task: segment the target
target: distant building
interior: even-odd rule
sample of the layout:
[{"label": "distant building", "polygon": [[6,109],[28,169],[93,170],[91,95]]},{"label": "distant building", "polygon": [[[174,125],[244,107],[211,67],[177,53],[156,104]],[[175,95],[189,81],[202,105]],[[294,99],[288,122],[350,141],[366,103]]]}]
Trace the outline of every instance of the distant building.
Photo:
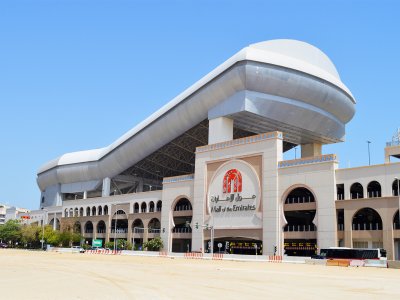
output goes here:
[{"label": "distant building", "polygon": [[8,207],[6,210],[5,218],[5,222],[7,222],[9,220],[21,220],[21,216],[29,214],[30,210],[24,208],[12,207]]},{"label": "distant building", "polygon": [[3,204],[0,204],[0,225],[4,224],[6,221],[6,211],[8,207],[9,209],[9,207]]}]

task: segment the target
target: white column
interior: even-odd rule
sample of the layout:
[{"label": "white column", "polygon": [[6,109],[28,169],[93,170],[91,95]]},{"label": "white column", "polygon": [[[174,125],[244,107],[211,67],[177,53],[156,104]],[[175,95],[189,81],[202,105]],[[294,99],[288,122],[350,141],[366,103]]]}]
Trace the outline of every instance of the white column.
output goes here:
[{"label": "white column", "polygon": [[232,140],[233,138],[233,120],[225,117],[221,117],[209,120],[209,144],[213,144]]},{"label": "white column", "polygon": [[84,191],[83,195],[83,199],[87,199],[87,191]]},{"label": "white column", "polygon": [[263,159],[262,193],[263,197],[263,255],[273,255],[275,245],[277,248],[277,255],[282,255],[283,251],[282,226],[280,219],[280,210],[282,204],[279,197],[278,162],[282,160],[283,146],[282,140],[277,138],[273,141],[269,141],[270,145],[264,152]]},{"label": "white column", "polygon": [[302,144],[301,147],[301,157],[303,158],[308,157],[312,157],[322,155],[322,145],[317,143],[313,143],[309,144]]},{"label": "white column", "polygon": [[103,179],[102,196],[103,197],[108,197],[110,195],[111,179],[108,177],[107,177]]}]

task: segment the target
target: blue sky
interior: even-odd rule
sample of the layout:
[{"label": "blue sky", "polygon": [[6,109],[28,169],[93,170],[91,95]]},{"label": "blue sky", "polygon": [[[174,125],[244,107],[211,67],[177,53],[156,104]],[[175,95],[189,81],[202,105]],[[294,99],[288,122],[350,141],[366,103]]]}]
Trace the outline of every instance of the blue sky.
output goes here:
[{"label": "blue sky", "polygon": [[[0,185],[1,191],[0,202],[34,209],[39,206],[40,193],[36,183],[36,171],[45,162],[67,152],[104,147],[112,142],[239,50],[252,43],[279,38],[298,39],[314,45],[326,53],[336,66],[343,81],[357,98],[356,115],[347,127],[347,142],[323,148],[324,153],[338,153],[341,167],[368,165],[367,139],[371,141],[371,164],[383,163],[383,148],[400,125],[398,114],[400,75],[400,34],[399,1],[352,1],[346,0],[310,1],[158,1],[24,0],[0,0],[0,101],[1,105],[0,126]],[[292,151],[285,156],[289,159],[295,155]]]}]

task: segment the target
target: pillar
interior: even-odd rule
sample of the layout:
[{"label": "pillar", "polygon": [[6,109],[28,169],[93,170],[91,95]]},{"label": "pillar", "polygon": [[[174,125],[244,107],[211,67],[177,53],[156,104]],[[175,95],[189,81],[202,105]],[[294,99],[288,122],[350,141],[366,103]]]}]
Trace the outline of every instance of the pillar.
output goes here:
[{"label": "pillar", "polygon": [[355,211],[346,209],[344,211],[344,247],[347,247],[352,248],[353,243],[352,242],[352,221]]},{"label": "pillar", "polygon": [[310,157],[318,156],[322,154],[322,145],[318,143],[311,143],[309,144],[302,144],[301,147],[301,158]]},{"label": "pillar", "polygon": [[209,135],[208,142],[209,144],[213,144],[232,140],[233,138],[233,120],[225,117],[221,117],[209,120]]},{"label": "pillar", "polygon": [[102,197],[108,197],[110,194],[111,180],[108,176],[107,178],[104,178],[103,180]]}]

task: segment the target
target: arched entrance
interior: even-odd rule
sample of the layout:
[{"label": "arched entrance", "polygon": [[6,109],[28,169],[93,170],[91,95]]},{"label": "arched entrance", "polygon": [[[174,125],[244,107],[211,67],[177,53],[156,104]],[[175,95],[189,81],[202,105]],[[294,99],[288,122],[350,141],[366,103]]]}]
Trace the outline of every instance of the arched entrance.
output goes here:
[{"label": "arched entrance", "polygon": [[141,219],[135,219],[133,223],[132,224],[132,243],[134,247],[134,250],[142,250],[144,235],[144,225]]},{"label": "arched entrance", "polygon": [[400,240],[399,236],[400,236],[398,233],[400,232],[400,224],[399,215],[399,211],[398,209],[394,216],[393,221],[393,228],[397,238],[394,239],[394,256],[395,260],[400,260]]},{"label": "arched entrance", "polygon": [[192,239],[192,229],[190,225],[192,221],[192,216],[193,214],[191,202],[186,198],[180,198],[173,207],[173,224],[174,226],[172,230],[172,252],[190,252],[192,247],[191,245]]},{"label": "arched entrance", "polygon": [[311,256],[317,253],[317,229],[313,221],[316,214],[316,203],[314,195],[310,190],[305,187],[299,187],[292,190],[287,196],[284,201],[283,210],[284,211],[285,225],[283,228],[284,234],[284,253],[289,256]]},{"label": "arched entrance", "polygon": [[[60,222],[58,218],[53,219],[55,218],[53,218],[49,223],[50,226],[56,230],[60,230]],[[55,221],[55,225],[54,223]]]},{"label": "arched entrance", "polygon": [[[352,222],[352,226],[353,248],[383,248],[382,222],[382,220],[379,214],[376,210],[366,207],[368,208],[363,208],[357,211],[353,217]],[[365,233],[368,232],[368,234]]]},{"label": "arched entrance", "polygon": [[111,230],[110,241],[114,241],[116,239],[127,239],[128,227],[128,219],[126,214],[124,210],[117,210],[115,214],[113,216],[111,224]]}]

